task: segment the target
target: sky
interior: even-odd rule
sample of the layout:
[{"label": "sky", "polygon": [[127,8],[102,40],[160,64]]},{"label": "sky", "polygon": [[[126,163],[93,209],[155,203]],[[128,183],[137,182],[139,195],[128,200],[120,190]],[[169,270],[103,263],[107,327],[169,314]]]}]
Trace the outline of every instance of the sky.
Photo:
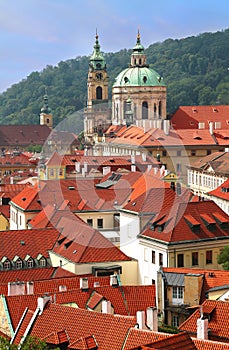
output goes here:
[{"label": "sky", "polygon": [[161,42],[169,38],[178,39],[196,35],[206,32],[220,31],[229,27],[229,0],[223,0],[97,0],[0,0],[0,93],[7,90],[12,84],[17,83],[26,78],[31,73],[35,71],[41,71],[48,65],[56,66],[59,62],[79,56],[91,55],[95,39],[96,28],[98,33],[102,52],[116,52],[125,48],[130,49],[135,45],[138,27],[140,31],[142,44],[146,47],[156,42]]}]

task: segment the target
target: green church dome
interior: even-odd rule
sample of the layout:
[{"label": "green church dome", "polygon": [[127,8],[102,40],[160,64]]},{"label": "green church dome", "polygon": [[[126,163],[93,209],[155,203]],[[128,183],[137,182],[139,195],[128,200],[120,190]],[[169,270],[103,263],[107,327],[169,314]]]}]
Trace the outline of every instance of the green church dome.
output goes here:
[{"label": "green church dome", "polygon": [[130,86],[165,86],[163,79],[157,72],[152,69],[145,66],[140,67],[138,66],[133,66],[135,67],[131,67],[124,70],[117,76],[113,85],[113,87]]}]

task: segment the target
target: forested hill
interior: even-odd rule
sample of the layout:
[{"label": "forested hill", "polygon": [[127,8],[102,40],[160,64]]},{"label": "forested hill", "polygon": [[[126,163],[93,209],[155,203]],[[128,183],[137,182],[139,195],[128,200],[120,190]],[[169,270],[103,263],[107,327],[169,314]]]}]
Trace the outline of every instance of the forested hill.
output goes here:
[{"label": "forested hill", "polygon": [[[148,64],[162,76],[167,86],[167,112],[172,113],[181,105],[229,104],[229,29],[213,33],[206,33],[182,39],[168,39],[163,42],[151,44],[146,50]],[[25,79],[18,83],[13,85],[0,95],[0,124],[39,124],[39,115],[46,87],[49,98],[49,105],[53,113],[55,125],[68,115],[86,106],[87,88],[88,57],[83,56],[61,62],[56,66],[49,65],[40,72],[33,72]],[[110,95],[115,76],[122,70],[127,67],[130,61],[131,50],[125,49],[115,53],[105,53],[110,83]],[[83,127],[81,122],[79,128]],[[142,41],[144,46],[144,37]]]}]

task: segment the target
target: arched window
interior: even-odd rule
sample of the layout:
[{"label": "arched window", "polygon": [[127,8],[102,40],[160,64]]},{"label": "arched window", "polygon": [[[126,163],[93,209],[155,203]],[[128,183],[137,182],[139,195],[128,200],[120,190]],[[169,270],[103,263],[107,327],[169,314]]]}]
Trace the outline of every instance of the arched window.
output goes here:
[{"label": "arched window", "polygon": [[140,57],[139,61],[139,65],[142,65],[142,61]]},{"label": "arched window", "polygon": [[46,121],[47,124],[49,124],[49,118],[47,118]]},{"label": "arched window", "polygon": [[30,257],[27,261],[27,267],[29,268],[33,268],[34,264],[34,262],[32,258]]},{"label": "arched window", "polygon": [[144,101],[142,104],[142,119],[148,119],[148,102]]},{"label": "arched window", "polygon": [[96,89],[96,99],[98,100],[102,100],[102,87],[98,86]]},{"label": "arched window", "polygon": [[23,265],[23,263],[21,259],[19,259],[21,258],[17,259],[16,264],[16,269],[22,269]]},{"label": "arched window", "polygon": [[3,264],[3,269],[5,270],[9,270],[11,266],[11,264],[9,260],[6,260]]}]

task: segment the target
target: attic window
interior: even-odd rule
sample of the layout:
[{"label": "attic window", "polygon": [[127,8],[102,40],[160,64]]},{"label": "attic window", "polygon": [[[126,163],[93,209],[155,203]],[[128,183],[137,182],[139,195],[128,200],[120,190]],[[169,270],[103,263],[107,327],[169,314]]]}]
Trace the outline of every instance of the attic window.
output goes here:
[{"label": "attic window", "polygon": [[67,237],[63,237],[63,238],[57,241],[58,245],[61,245],[64,241],[66,238]]},{"label": "attic window", "polygon": [[217,108],[213,108],[213,112],[218,112],[218,109]]},{"label": "attic window", "polygon": [[208,214],[201,214],[200,216],[204,223],[206,227],[209,231],[213,231],[215,230],[216,222],[215,220],[211,218]]},{"label": "attic window", "polygon": [[193,113],[197,113],[197,109],[196,108],[192,108]]},{"label": "attic window", "polygon": [[136,204],[136,202],[134,202],[133,201],[132,206],[135,206]]},{"label": "attic window", "polygon": [[124,77],[124,81],[126,84],[129,80],[127,77]]},{"label": "attic window", "polygon": [[25,245],[25,243],[22,239],[20,242],[21,245]]},{"label": "attic window", "polygon": [[23,196],[22,201],[26,201],[26,198],[24,197]]},{"label": "attic window", "polygon": [[229,192],[229,188],[227,187],[222,187],[221,190],[221,192],[226,193],[228,193]]},{"label": "attic window", "polygon": [[70,246],[73,242],[74,241],[70,241],[66,243],[65,242],[64,248],[65,246],[65,249],[69,248]]},{"label": "attic window", "polygon": [[198,233],[199,233],[200,229],[200,222],[199,222],[191,215],[185,215],[184,218],[186,221],[188,225],[191,229],[193,232]]},{"label": "attic window", "polygon": [[75,187],[73,186],[69,186],[68,189],[71,190],[75,190]]}]

